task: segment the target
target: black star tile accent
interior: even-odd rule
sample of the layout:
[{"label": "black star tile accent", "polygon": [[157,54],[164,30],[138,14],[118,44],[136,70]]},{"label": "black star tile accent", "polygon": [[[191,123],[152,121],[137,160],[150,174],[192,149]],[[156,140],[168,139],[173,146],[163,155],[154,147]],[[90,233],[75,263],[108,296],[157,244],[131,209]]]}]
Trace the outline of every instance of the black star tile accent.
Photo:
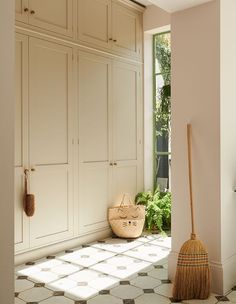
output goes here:
[{"label": "black star tile accent", "polygon": [[148,276],[148,274],[144,272],[140,272],[139,274],[138,272],[138,276]]},{"label": "black star tile accent", "polygon": [[130,243],[135,241],[132,239],[127,239],[127,243]]},{"label": "black star tile accent", "polygon": [[64,296],[65,292],[63,291],[54,291],[53,294],[53,296]]},{"label": "black star tile accent", "polygon": [[108,290],[101,290],[100,292],[99,290],[99,295],[105,295],[110,294],[110,291]]},{"label": "black star tile accent", "polygon": [[236,287],[235,285],[232,289],[232,291],[236,291]]},{"label": "black star tile accent", "polygon": [[163,284],[168,284],[172,282],[168,279],[164,279],[166,280],[161,280],[162,285]]},{"label": "black star tile accent", "polygon": [[107,243],[103,240],[99,240],[99,241],[96,242],[99,243],[103,243],[101,244]]},{"label": "black star tile accent", "polygon": [[27,302],[27,304],[40,304],[37,302]]},{"label": "black star tile accent", "polygon": [[135,304],[135,303],[134,299],[124,299],[123,302],[123,304]]},{"label": "black star tile accent", "polygon": [[154,268],[157,269],[163,269],[164,268],[163,265],[154,265]]},{"label": "black star tile accent", "polygon": [[83,300],[78,300],[80,301],[75,301],[75,304],[87,304],[87,301]]},{"label": "black star tile accent", "polygon": [[154,289],[143,289],[144,294],[145,293],[149,293],[147,294],[151,293],[154,293]]},{"label": "black star tile accent", "polygon": [[83,246],[82,244],[82,248],[87,248],[91,246],[89,245],[84,244]]},{"label": "black star tile accent", "polygon": [[216,296],[216,298],[218,301],[222,301],[222,302],[226,301],[230,301],[229,300],[226,296]]},{"label": "black star tile accent", "polygon": [[50,259],[55,259],[55,256],[48,256],[45,258]]},{"label": "black star tile accent", "polygon": [[120,281],[120,285],[130,285],[130,281]]},{"label": "black star tile accent", "polygon": [[35,283],[34,287],[38,288],[39,287],[44,287],[45,285],[45,283]]},{"label": "black star tile accent", "polygon": [[17,279],[20,280],[27,279],[29,277],[25,276],[18,276]]},{"label": "black star tile accent", "polygon": [[18,297],[19,293],[20,292],[15,292],[14,295],[16,297]]},{"label": "black star tile accent", "polygon": [[181,300],[177,300],[173,298],[170,298],[171,303],[182,303],[182,301]]},{"label": "black star tile accent", "polygon": [[25,265],[30,266],[35,265],[35,262],[30,261],[26,263],[25,264]]},{"label": "black star tile accent", "polygon": [[70,249],[69,250],[65,250],[65,253],[73,253],[74,251]]}]

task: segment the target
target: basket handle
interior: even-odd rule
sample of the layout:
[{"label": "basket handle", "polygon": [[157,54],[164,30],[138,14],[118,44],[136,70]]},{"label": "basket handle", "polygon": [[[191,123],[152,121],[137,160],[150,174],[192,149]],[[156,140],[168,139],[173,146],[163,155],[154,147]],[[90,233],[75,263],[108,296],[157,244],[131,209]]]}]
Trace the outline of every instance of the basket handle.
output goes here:
[{"label": "basket handle", "polygon": [[121,201],[120,206],[121,207],[126,204],[125,203],[124,201],[126,197],[128,197],[129,203],[129,205],[133,205],[133,202],[129,193],[124,193]]}]

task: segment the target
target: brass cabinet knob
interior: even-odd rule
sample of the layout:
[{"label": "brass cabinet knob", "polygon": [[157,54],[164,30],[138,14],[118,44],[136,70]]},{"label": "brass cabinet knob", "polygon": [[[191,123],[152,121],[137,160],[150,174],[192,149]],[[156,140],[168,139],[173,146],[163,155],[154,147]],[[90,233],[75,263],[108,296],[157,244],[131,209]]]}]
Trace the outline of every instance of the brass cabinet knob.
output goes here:
[{"label": "brass cabinet knob", "polygon": [[33,172],[35,172],[37,170],[34,168],[29,169]]},{"label": "brass cabinet knob", "polygon": [[117,166],[117,163],[115,161],[114,165]]},{"label": "brass cabinet knob", "polygon": [[24,12],[28,12],[30,10],[28,8],[24,8]]},{"label": "brass cabinet knob", "polygon": [[35,13],[34,9],[33,11],[32,9],[30,12],[31,15],[34,15]]},{"label": "brass cabinet knob", "polygon": [[117,42],[116,38],[115,40],[114,38],[113,42]]},{"label": "brass cabinet knob", "polygon": [[112,41],[113,39],[114,38],[109,38],[109,41]]},{"label": "brass cabinet knob", "polygon": [[113,166],[113,163],[108,164],[111,166]]}]

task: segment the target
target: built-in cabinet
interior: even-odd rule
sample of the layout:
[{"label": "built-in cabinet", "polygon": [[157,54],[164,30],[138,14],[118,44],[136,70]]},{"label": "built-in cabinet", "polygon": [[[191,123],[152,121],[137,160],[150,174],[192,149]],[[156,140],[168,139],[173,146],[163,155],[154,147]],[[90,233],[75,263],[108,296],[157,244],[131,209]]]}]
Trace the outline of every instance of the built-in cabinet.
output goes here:
[{"label": "built-in cabinet", "polygon": [[[21,23],[33,25],[68,37],[67,41],[42,34],[38,35],[23,26],[19,28],[19,22],[16,35],[16,59],[15,84],[16,88],[15,111],[15,248],[18,253],[107,228],[107,208],[120,202],[123,193],[128,192],[133,196],[143,188],[143,181],[142,66],[140,62],[142,47],[140,11],[119,1],[111,0],[52,0],[48,1],[26,0],[16,0],[16,18]],[[29,218],[23,211],[24,169],[29,169],[29,191],[35,195],[35,215]],[[78,38],[84,46],[71,41],[73,26],[72,9],[75,5],[77,9]],[[120,55],[113,57],[112,52]],[[83,47],[89,44],[90,49]],[[53,7],[56,9],[53,15]]]},{"label": "built-in cabinet", "polygon": [[[15,200],[15,222],[16,248],[20,250],[29,246],[34,247],[70,237],[73,235],[73,119],[72,52],[71,48],[39,39],[16,34],[16,106],[15,115],[16,119],[15,132],[15,181],[16,185]],[[23,210],[24,176],[24,169],[29,169],[29,191],[35,195],[36,212],[33,217],[27,218]]]},{"label": "built-in cabinet", "polygon": [[39,28],[47,30],[51,32],[58,33],[67,36],[72,37],[73,21],[73,8],[72,6],[73,0],[16,0],[15,10],[16,12],[16,20]]},{"label": "built-in cabinet", "polygon": [[142,54],[142,14],[132,9],[117,1],[107,0],[78,0],[78,20],[77,24],[78,28],[78,39],[83,42],[93,45],[107,48],[121,55],[141,58]]}]

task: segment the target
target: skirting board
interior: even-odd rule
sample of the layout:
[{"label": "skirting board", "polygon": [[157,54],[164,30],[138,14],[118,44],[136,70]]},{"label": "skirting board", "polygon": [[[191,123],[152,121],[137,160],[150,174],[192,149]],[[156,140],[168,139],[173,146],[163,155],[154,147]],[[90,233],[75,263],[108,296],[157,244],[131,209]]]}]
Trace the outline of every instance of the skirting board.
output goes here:
[{"label": "skirting board", "polygon": [[109,229],[108,229],[88,234],[69,240],[59,243],[44,247],[33,250],[23,253],[15,255],[15,265],[17,266],[21,264],[25,263],[29,261],[33,261],[44,257],[50,255],[52,255],[61,251],[68,249],[77,247],[83,244],[87,244],[97,240],[100,240],[105,238],[111,236],[111,230]]},{"label": "skirting board", "polygon": [[[212,292],[221,295],[223,295],[232,288],[233,284],[234,283],[229,284],[228,282],[228,286],[226,289],[226,284],[223,284],[223,267],[221,263],[214,262],[210,262],[210,263],[212,282],[211,288]],[[176,270],[177,261],[178,257],[178,253],[171,251],[168,261],[168,275],[170,280],[173,281],[175,276]]]}]

